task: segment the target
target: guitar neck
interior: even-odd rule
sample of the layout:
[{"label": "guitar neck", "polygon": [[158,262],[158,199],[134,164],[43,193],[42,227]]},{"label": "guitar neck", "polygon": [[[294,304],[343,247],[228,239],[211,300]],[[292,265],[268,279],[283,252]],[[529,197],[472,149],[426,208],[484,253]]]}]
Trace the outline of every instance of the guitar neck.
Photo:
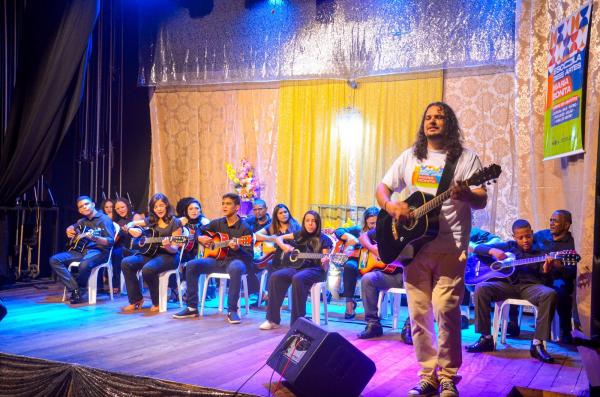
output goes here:
[{"label": "guitar neck", "polygon": [[297,256],[298,259],[320,259],[324,257],[328,256],[331,254],[313,253],[298,253]]},{"label": "guitar neck", "polygon": [[[516,260],[511,263],[510,266],[513,267],[521,266],[526,265],[543,262],[546,260],[546,256],[536,256],[538,257],[534,257]],[[554,256],[554,253],[549,253],[548,255],[552,257]]]},{"label": "guitar neck", "polygon": [[416,220],[417,219],[425,215],[443,204],[443,202],[449,198],[452,190],[448,189],[416,209],[411,212]]},{"label": "guitar neck", "polygon": [[144,239],[144,243],[147,244],[160,243],[166,238],[172,241],[176,239],[172,237],[177,237],[177,239],[183,239],[186,237],[184,236],[166,236],[162,237],[147,237]]},{"label": "guitar neck", "polygon": [[233,242],[239,245],[247,246],[249,244],[244,244],[243,240],[239,241],[242,239],[236,238],[232,238],[232,239],[220,241],[221,242],[214,242],[213,249],[218,249],[227,247],[231,242]]}]

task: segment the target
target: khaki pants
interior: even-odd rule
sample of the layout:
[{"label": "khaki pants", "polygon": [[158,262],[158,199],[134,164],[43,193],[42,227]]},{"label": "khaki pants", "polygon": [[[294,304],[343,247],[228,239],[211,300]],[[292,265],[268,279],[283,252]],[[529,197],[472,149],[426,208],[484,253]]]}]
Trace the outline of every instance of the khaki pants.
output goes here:
[{"label": "khaki pants", "polygon": [[[413,341],[417,359],[421,367],[419,376],[437,384],[437,379],[448,378],[458,381],[457,372],[462,363],[460,304],[463,298],[464,290],[464,275],[466,260],[466,255],[460,251],[452,253],[435,253],[421,251],[415,258],[404,270],[404,281],[408,297],[408,306],[411,323]],[[436,343],[434,324],[434,315],[438,325],[438,334]]]}]

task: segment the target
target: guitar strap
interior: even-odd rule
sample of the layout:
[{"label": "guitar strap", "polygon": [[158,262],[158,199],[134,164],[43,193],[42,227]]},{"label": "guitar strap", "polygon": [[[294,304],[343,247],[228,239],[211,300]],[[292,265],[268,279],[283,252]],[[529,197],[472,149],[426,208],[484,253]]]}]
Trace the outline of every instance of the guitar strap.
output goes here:
[{"label": "guitar strap", "polygon": [[446,159],[446,163],[444,167],[438,188],[436,194],[436,196],[446,191],[450,186],[451,182],[453,178],[458,159],[450,160]]}]

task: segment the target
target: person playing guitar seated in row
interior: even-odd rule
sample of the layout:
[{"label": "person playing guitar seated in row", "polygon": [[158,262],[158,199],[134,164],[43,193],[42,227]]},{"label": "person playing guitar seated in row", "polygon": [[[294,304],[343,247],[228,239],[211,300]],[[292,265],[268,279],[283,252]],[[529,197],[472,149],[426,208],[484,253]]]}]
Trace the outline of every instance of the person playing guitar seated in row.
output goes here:
[{"label": "person playing guitar seated in row", "polygon": [[150,311],[159,312],[159,274],[163,272],[177,268],[178,264],[177,253],[179,249],[179,245],[172,242],[169,236],[182,236],[182,225],[180,220],[174,215],[172,207],[166,195],[157,192],[150,200],[148,206],[148,212],[149,216],[142,220],[135,220],[127,224],[125,228],[135,238],[141,237],[143,232],[142,227],[148,228],[147,233],[152,233],[152,237],[161,238],[161,246],[155,250],[150,250],[145,253],[136,253],[123,259],[122,264],[122,269],[125,279],[129,304],[122,309],[128,311],[142,309],[144,299],[140,287],[136,273],[141,270],[143,280],[147,285],[150,292],[152,304]]},{"label": "person playing guitar seated in row", "polygon": [[[311,288],[314,283],[325,281],[329,267],[329,252],[333,245],[331,239],[321,232],[321,216],[315,211],[309,210],[304,215],[301,230],[276,237],[276,243],[286,255],[282,261],[283,268],[273,271],[269,280],[269,299],[267,307],[266,321],[259,326],[260,330],[267,330],[279,328],[281,320],[280,310],[290,284],[292,288],[291,325],[297,319],[306,315],[306,302]],[[320,259],[304,259],[297,257],[295,262],[291,262],[288,257],[295,250],[303,253],[324,254]],[[311,302],[316,305],[320,302]]]},{"label": "person playing guitar seated in row", "polygon": [[[52,256],[49,260],[52,270],[59,280],[71,294],[70,303],[77,304],[85,301],[85,293],[89,276],[92,269],[108,260],[109,251],[114,242],[115,231],[113,223],[109,217],[95,209],[95,204],[89,196],[81,196],[76,199],[77,210],[83,217],[74,224],[67,227],[66,234],[71,241],[69,248],[66,252],[61,252]],[[74,261],[79,261],[77,278],[74,278],[67,266]]]},{"label": "person playing guitar seated in row", "polygon": [[[396,271],[392,273],[378,270],[373,270],[363,275],[361,283],[365,313],[366,329],[357,335],[361,339],[369,339],[383,335],[383,331],[378,314],[378,298],[380,290],[386,290],[392,288],[403,288],[404,286],[401,266],[398,266]],[[375,258],[379,258],[379,252],[377,246],[375,228],[361,234],[359,240],[363,247]],[[409,345],[413,345],[410,324],[410,317],[408,317],[403,326],[401,333],[402,340]]]},{"label": "person playing guitar seated in row", "polygon": [[[265,244],[272,244],[275,250],[266,264],[266,268],[269,274],[273,271],[281,267],[281,257],[282,251],[276,243],[276,238],[279,236],[300,231],[301,227],[297,220],[291,215],[288,207],[285,204],[282,203],[275,205],[272,216],[272,221],[268,226],[258,230],[255,234],[256,241],[259,243],[263,243],[263,254],[266,250]],[[267,301],[266,291],[262,301]]]},{"label": "person playing guitar seated in row", "polygon": [[[261,199],[255,199],[253,202],[253,214],[244,219],[244,221],[252,233],[255,233],[267,227],[271,224],[272,219],[268,213],[267,203]],[[261,270],[252,261],[247,270],[247,276],[249,293],[256,296],[259,292],[259,281],[256,274]]]},{"label": "person playing guitar seated in row", "polygon": [[128,199],[121,197],[114,200],[114,208],[113,221],[118,224],[120,228],[117,240],[114,245],[112,254],[113,276],[113,293],[119,293],[120,280],[121,274],[121,266],[123,258],[135,254],[131,249],[131,240],[132,236],[128,233],[126,226],[129,222],[140,220],[144,218],[143,216],[134,212]]},{"label": "person playing guitar seated in row", "polygon": [[[196,236],[199,229],[211,222],[202,212],[202,206],[198,199],[191,197],[184,197],[177,202],[176,207],[176,212],[182,224],[189,232],[188,236]],[[198,243],[196,238],[190,240],[185,244],[183,254],[181,259],[181,263],[185,263],[198,257],[199,248]],[[169,281],[169,288],[171,288],[171,301],[178,301],[176,278],[172,275]],[[181,271],[182,275],[181,279],[185,281],[185,272]]]},{"label": "person playing guitar seated in row", "polygon": [[[199,301],[198,292],[198,281],[201,274],[220,273],[228,273],[230,277],[227,302],[228,310],[227,319],[230,324],[240,324],[240,318],[237,312],[241,285],[241,277],[245,273],[253,258],[252,243],[252,233],[247,226],[237,214],[240,207],[240,196],[234,193],[228,193],[222,196],[222,210],[224,217],[213,220],[207,225],[198,230],[197,239],[204,247],[210,247],[213,242],[213,237],[204,234],[218,234],[228,243],[226,255],[221,259],[206,257],[186,262],[187,300],[187,307],[172,316],[176,319],[198,317],[198,305]],[[240,244],[244,240],[248,240],[248,244]]]},{"label": "person playing guitar seated in row", "polygon": [[[531,356],[549,364],[554,361],[545,348],[543,342],[550,339],[550,330],[556,303],[557,295],[555,291],[544,284],[544,279],[552,266],[560,266],[560,262],[547,257],[541,267],[539,263],[516,267],[513,274],[509,277],[495,280],[481,282],[476,285],[473,297],[475,308],[475,331],[481,334],[479,341],[465,348],[469,352],[482,352],[493,351],[495,347],[490,330],[490,303],[511,298],[528,300],[537,307],[536,327],[530,350]],[[513,253],[516,259],[523,259],[538,256],[543,253],[534,244],[533,231],[528,221],[519,218],[512,224],[512,230],[514,241],[503,242],[489,245],[485,244],[480,245],[475,248],[475,253],[479,255],[489,255],[499,260],[507,259],[507,253]]]},{"label": "person playing guitar seated in row", "polygon": [[[579,324],[578,312],[576,302],[573,298],[577,270],[576,266],[565,266],[561,268],[553,268],[550,272],[550,276],[549,285],[557,292],[557,312],[559,316],[561,333],[559,342],[568,344],[572,343],[572,324],[571,319],[573,318],[576,325]],[[566,210],[557,210],[552,213],[549,222],[549,229],[545,229],[538,231],[534,234],[534,240],[543,252],[553,252],[569,250],[575,250],[575,242],[569,230],[572,223],[572,217],[570,212]]]},{"label": "person playing guitar seated in row", "polygon": [[363,224],[362,228],[357,225],[346,228],[339,228],[335,230],[335,234],[339,241],[343,242],[342,251],[350,256],[350,259],[344,263],[342,276],[343,282],[343,296],[346,301],[346,310],[344,316],[345,319],[353,319],[355,316],[355,309],[357,305],[354,299],[354,295],[359,274],[358,265],[358,257],[353,255],[354,252],[358,253],[361,247],[358,239],[361,233],[374,229],[376,225],[377,216],[379,212],[379,208],[375,207],[371,207],[366,209],[363,215]]}]

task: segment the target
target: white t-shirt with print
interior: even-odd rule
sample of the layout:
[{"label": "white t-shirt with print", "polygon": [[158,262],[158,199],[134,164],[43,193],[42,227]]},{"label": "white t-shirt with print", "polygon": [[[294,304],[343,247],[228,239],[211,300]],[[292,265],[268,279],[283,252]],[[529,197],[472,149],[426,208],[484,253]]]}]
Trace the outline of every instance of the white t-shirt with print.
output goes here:
[{"label": "white t-shirt with print", "polygon": [[[409,195],[417,191],[435,195],[437,191],[446,161],[445,151],[428,150],[427,158],[421,161],[415,158],[412,147],[403,152],[394,162],[383,178],[382,182],[393,191],[400,192],[406,188]],[[467,249],[471,225],[471,209],[468,203],[461,201],[449,199],[443,202],[439,219],[439,234],[435,239],[421,249],[421,251],[450,252]],[[483,168],[477,155],[469,149],[464,149],[456,165],[453,181],[468,179],[476,172]]]}]

